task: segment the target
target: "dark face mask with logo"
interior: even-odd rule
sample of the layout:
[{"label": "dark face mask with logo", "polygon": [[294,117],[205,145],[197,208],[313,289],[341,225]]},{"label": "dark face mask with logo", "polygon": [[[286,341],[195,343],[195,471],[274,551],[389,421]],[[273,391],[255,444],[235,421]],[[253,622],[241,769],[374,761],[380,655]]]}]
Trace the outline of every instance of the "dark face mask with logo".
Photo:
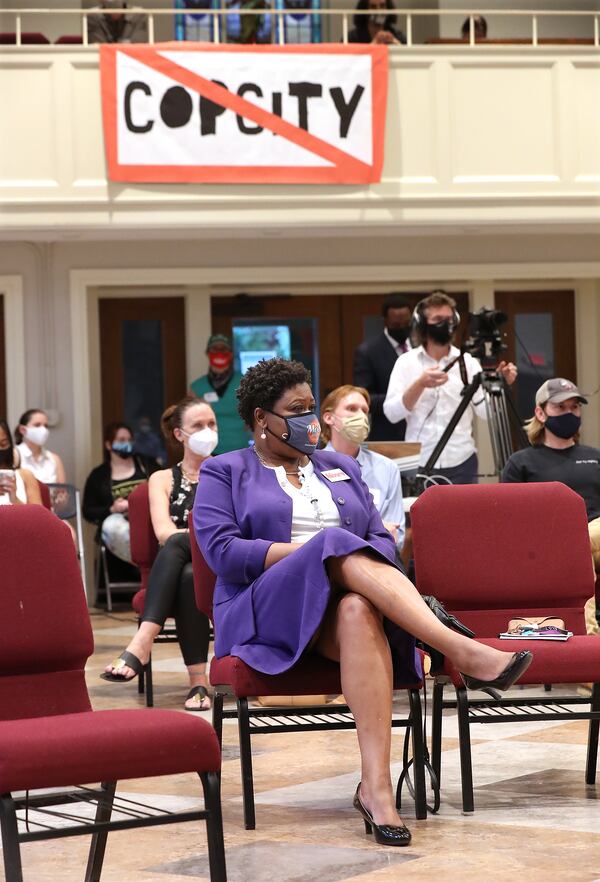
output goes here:
[{"label": "dark face mask with logo", "polygon": [[545,428],[549,430],[554,435],[562,439],[567,440],[572,438],[576,435],[580,428],[581,422],[581,418],[572,412],[570,412],[554,416],[548,416],[544,424]]},{"label": "dark face mask with logo", "polygon": [[431,341],[440,345],[447,345],[451,340],[454,329],[454,322],[449,319],[444,319],[434,324],[427,324],[426,328],[427,336]]},{"label": "dark face mask with logo", "polygon": [[266,411],[282,419],[286,425],[286,432],[280,435],[274,432],[267,426],[267,430],[275,437],[303,454],[310,455],[315,451],[320,437],[321,427],[316,413],[310,411],[292,416],[284,416],[270,410]]}]

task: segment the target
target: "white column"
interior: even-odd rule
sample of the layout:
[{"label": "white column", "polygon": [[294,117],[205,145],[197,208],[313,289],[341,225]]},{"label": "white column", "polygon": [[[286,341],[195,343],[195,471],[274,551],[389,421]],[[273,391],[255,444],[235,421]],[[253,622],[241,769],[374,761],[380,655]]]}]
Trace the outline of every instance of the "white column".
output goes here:
[{"label": "white column", "polygon": [[[479,473],[488,475],[494,474],[494,463],[490,437],[486,422],[478,418],[474,419],[474,433],[478,451],[479,465]],[[494,308],[494,282],[490,280],[476,280],[470,290],[469,302],[471,311],[476,312],[482,307]],[[482,478],[482,483],[493,482],[494,478]]]},{"label": "white column", "polygon": [[[600,384],[600,279],[589,279],[580,281],[577,287],[575,297],[575,309],[577,356],[577,384],[582,392],[592,393],[597,390]],[[592,395],[589,399],[589,405],[583,409],[582,442],[596,447],[600,447],[600,404],[599,395]]]}]

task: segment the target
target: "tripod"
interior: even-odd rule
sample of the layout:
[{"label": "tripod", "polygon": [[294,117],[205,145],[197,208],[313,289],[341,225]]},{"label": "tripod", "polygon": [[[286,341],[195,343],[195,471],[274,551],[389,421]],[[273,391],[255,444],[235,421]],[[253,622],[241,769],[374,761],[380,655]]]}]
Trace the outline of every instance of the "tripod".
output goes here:
[{"label": "tripod", "polygon": [[[496,474],[500,474],[513,451],[511,426],[519,440],[519,448],[527,446],[528,442],[513,400],[508,392],[506,383],[502,375],[494,368],[483,368],[469,383],[465,383],[462,392],[462,399],[422,471],[426,477],[433,475],[438,460],[459,421],[479,389],[481,389],[485,403]],[[466,369],[463,374],[464,360],[462,354],[456,359],[461,362],[461,374],[464,380],[466,376]]]}]

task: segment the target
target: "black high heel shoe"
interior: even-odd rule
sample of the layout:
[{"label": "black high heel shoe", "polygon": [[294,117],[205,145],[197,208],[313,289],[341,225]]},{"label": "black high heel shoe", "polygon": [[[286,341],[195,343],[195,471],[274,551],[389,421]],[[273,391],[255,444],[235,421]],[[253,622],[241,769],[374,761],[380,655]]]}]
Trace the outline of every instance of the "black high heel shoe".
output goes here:
[{"label": "black high heel shoe", "polygon": [[354,798],[353,803],[354,808],[360,813],[364,820],[365,826],[365,830],[367,834],[373,833],[375,840],[378,844],[390,846],[408,846],[411,841],[411,834],[406,826],[381,825],[377,825],[368,809],[363,804],[359,796],[360,786],[359,782]]},{"label": "black high heel shoe", "polygon": [[529,666],[533,660],[533,656],[530,651],[524,650],[515,653],[507,666],[495,679],[487,681],[482,680],[460,673],[462,679],[467,689],[497,689],[501,691],[506,691],[519,679]]}]

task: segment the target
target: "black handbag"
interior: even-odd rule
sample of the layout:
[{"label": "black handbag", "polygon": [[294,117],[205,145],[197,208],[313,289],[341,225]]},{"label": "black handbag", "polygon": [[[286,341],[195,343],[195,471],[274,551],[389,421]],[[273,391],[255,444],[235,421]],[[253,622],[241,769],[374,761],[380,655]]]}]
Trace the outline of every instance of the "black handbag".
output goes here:
[{"label": "black handbag", "polygon": [[[429,595],[424,595],[422,599],[440,622],[447,627],[451,628],[466,637],[471,638],[475,638],[475,633],[465,625],[451,613],[446,610],[444,606],[436,597]],[[431,661],[431,673],[434,674],[441,670],[444,665],[444,654],[423,641],[417,640],[417,645],[430,655]]]}]

